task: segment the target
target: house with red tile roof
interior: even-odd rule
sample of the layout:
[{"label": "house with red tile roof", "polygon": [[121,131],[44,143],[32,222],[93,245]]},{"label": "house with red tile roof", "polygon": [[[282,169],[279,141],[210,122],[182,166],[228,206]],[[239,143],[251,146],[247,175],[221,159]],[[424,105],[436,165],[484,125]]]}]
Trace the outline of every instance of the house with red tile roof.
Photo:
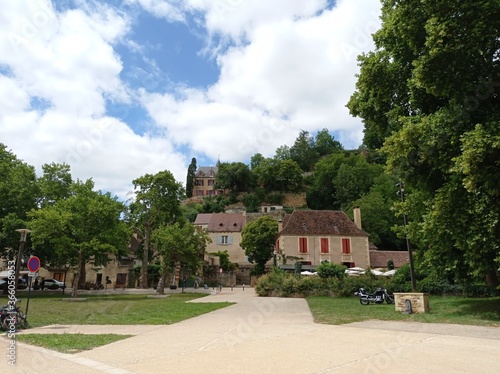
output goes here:
[{"label": "house with red tile roof", "polygon": [[366,268],[370,266],[370,259],[368,234],[361,229],[360,209],[356,207],[354,217],[357,224],[349,219],[343,211],[323,210],[296,210],[291,214],[285,216],[282,223],[276,245],[276,250],[281,256],[301,258],[302,264],[316,266],[325,261],[343,264],[349,267],[359,267]]}]

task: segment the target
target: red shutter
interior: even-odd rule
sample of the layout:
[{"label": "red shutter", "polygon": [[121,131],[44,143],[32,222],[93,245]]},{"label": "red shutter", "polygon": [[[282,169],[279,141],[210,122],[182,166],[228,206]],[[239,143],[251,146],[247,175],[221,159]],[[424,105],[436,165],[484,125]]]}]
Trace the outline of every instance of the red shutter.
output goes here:
[{"label": "red shutter", "polygon": [[343,238],[342,241],[342,252],[343,254],[347,254],[351,253],[350,246],[350,239],[346,238]]},{"label": "red shutter", "polygon": [[307,238],[299,238],[299,252],[302,253],[307,253]]},{"label": "red shutter", "polygon": [[321,238],[321,253],[327,253],[329,252],[328,243],[328,238]]}]

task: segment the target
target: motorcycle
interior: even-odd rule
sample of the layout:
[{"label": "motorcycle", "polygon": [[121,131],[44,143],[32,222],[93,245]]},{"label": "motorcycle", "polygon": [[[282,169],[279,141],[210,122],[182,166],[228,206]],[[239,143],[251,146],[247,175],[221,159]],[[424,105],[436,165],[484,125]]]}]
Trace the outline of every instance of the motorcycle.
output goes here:
[{"label": "motorcycle", "polygon": [[372,294],[368,293],[361,287],[354,295],[359,297],[359,300],[362,305],[367,305],[371,302],[378,304],[383,304],[384,300],[389,304],[394,304],[394,299],[393,295],[388,294],[387,290],[384,288],[377,288]]}]

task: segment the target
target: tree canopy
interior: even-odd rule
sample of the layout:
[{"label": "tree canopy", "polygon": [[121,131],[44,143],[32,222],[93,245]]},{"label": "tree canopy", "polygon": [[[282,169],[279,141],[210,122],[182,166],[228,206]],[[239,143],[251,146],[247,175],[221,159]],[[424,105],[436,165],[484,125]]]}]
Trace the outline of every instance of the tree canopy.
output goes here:
[{"label": "tree canopy", "polygon": [[76,296],[78,283],[81,275],[85,275],[85,264],[90,263],[96,266],[102,266],[108,263],[110,254],[120,255],[125,253],[130,240],[131,234],[121,216],[125,209],[124,205],[108,193],[93,190],[94,184],[90,179],[85,182],[77,181],[71,185],[71,194],[68,198],[59,200],[53,204],[37,210],[32,210],[29,215],[31,219],[28,226],[32,231],[32,240],[35,252],[48,264],[54,267],[63,267],[67,265],[77,267],[72,296]]},{"label": "tree canopy", "polygon": [[184,195],[184,190],[179,182],[176,181],[171,172],[165,170],[153,175],[147,174],[134,180],[133,183],[135,191],[135,199],[130,203],[127,217],[130,224],[134,226],[136,230],[143,239],[143,246],[141,276],[141,288],[148,288],[148,282],[147,265],[150,259],[150,247],[152,230],[175,222],[182,217],[182,211],[180,207],[180,200]]},{"label": "tree canopy", "polygon": [[382,28],[374,34],[376,50],[359,57],[360,72],[355,91],[348,104],[351,113],[362,118],[365,126],[364,144],[372,148],[380,148],[387,158],[388,169],[398,175],[409,189],[408,201],[399,207],[413,217],[409,230],[413,242],[425,253],[424,260],[460,282],[469,282],[482,277],[492,284],[498,284],[498,271],[500,263],[500,205],[497,180],[500,155],[499,139],[500,121],[500,105],[498,87],[500,80],[500,8],[497,1],[456,2],[444,1],[410,1],[382,0]]},{"label": "tree canopy", "polygon": [[273,256],[275,244],[276,236],[278,232],[278,222],[270,216],[265,215],[252,222],[248,223],[242,230],[242,240],[240,245],[245,251],[245,253],[251,263],[256,263],[254,270],[254,274],[263,274],[265,270],[265,265]]}]

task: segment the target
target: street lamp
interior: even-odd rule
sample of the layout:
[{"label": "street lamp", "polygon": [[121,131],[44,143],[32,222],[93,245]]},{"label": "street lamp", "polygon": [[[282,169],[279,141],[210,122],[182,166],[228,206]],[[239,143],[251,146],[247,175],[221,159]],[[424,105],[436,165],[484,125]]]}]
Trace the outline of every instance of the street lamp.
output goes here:
[{"label": "street lamp", "polygon": [[[407,217],[406,213],[403,213],[404,226],[406,242],[407,249],[409,257],[410,275],[412,288],[412,292],[416,290],[416,278],[414,268],[413,255],[408,236],[407,225]],[[402,181],[401,181],[396,185],[398,185],[400,190],[399,193],[401,198],[401,202],[404,203],[405,201],[404,189],[404,185]]]},{"label": "street lamp", "polygon": [[18,281],[21,265],[21,261],[23,256],[24,248],[26,241],[28,233],[30,233],[33,231],[26,229],[18,229],[14,231],[18,231],[21,235],[18,254],[17,257],[16,261],[15,276],[15,289],[17,289]]}]

